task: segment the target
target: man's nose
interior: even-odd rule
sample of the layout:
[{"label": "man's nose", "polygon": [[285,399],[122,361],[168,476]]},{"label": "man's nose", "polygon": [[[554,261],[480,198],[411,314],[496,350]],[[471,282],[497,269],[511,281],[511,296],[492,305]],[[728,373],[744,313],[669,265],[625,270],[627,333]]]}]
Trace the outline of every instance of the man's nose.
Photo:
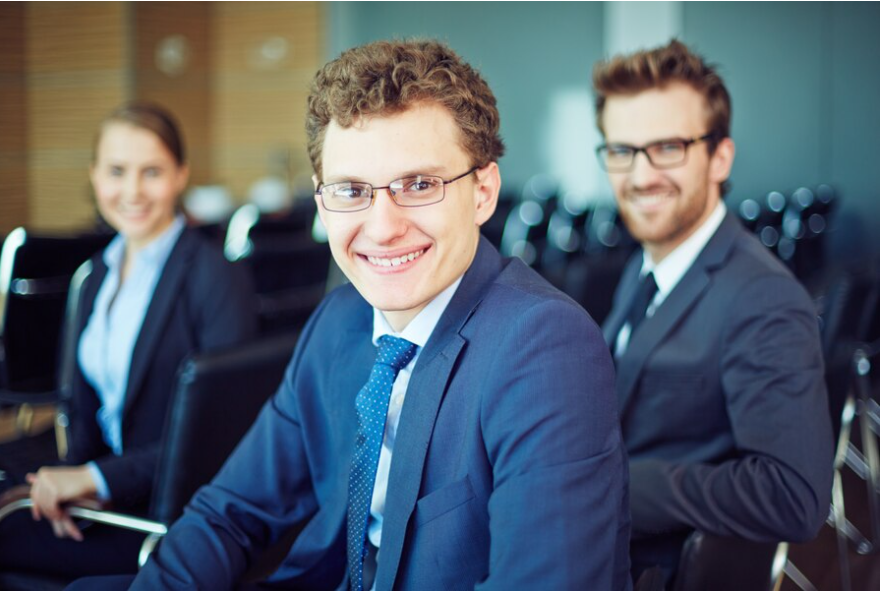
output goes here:
[{"label": "man's nose", "polygon": [[373,202],[368,212],[368,219],[365,225],[365,231],[370,239],[378,244],[384,244],[392,242],[404,234],[407,227],[406,211],[394,202],[390,190],[386,188],[374,191]]},{"label": "man's nose", "polygon": [[630,180],[634,186],[644,186],[652,184],[659,174],[657,170],[651,163],[645,152],[637,152],[634,156],[634,160],[632,168],[630,172]]}]

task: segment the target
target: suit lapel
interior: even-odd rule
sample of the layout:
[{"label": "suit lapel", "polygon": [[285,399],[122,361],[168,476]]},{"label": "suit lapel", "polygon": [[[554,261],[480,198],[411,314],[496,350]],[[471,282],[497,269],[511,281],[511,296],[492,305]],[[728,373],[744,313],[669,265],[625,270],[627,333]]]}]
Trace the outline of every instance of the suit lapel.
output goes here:
[{"label": "suit lapel", "polygon": [[129,412],[136,398],[167,323],[168,317],[177,301],[184,296],[181,289],[190,267],[190,263],[195,251],[196,242],[192,234],[185,228],[168,258],[156,287],[134,347],[124,402],[123,417]]},{"label": "suit lapel", "polygon": [[730,253],[740,224],[729,212],[716,232],[695,260],[691,267],[663,302],[652,317],[644,320],[617,364],[617,380],[620,410],[623,417],[641,376],[647,358],[693,307],[710,285],[713,271],[725,261]]},{"label": "suit lapel", "polygon": [[642,252],[638,251],[628,262],[620,280],[620,284],[616,291],[616,299],[612,310],[603,324],[603,335],[606,342],[613,351],[616,339],[625,321],[631,302],[635,296],[639,281],[639,273],[642,263]]},{"label": "suit lapel", "polygon": [[98,256],[92,259],[93,267],[85,284],[80,299],[80,304],[77,309],[76,316],[77,343],[82,335],[94,309],[95,302],[98,292],[106,277],[108,269],[103,260],[103,249]]},{"label": "suit lapel", "polygon": [[392,589],[400,561],[409,519],[415,507],[421,486],[427,450],[432,436],[436,418],[456,362],[467,342],[459,333],[501,270],[501,257],[483,237],[474,260],[420,356],[410,381],[399,424],[390,471],[379,563],[376,580],[378,589]]}]

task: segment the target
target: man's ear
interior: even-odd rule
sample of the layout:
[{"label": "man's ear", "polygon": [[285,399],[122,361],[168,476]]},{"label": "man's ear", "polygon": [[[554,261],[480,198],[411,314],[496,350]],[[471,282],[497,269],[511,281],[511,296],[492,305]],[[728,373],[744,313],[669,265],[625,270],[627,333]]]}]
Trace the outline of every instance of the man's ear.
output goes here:
[{"label": "man's ear", "polygon": [[319,181],[317,175],[313,174],[312,178],[315,191],[313,196],[316,203],[317,211],[322,224],[326,227],[328,227],[324,218],[325,213],[326,213],[322,205],[320,194],[317,192]]},{"label": "man's ear", "polygon": [[735,146],[732,138],[724,138],[718,143],[715,151],[710,159],[710,167],[709,171],[711,184],[719,184],[724,182],[729,178],[735,155]]},{"label": "man's ear", "polygon": [[491,218],[497,206],[501,183],[499,168],[496,162],[492,162],[482,168],[475,171],[476,181],[474,188],[475,208],[475,221],[478,226],[482,225]]}]

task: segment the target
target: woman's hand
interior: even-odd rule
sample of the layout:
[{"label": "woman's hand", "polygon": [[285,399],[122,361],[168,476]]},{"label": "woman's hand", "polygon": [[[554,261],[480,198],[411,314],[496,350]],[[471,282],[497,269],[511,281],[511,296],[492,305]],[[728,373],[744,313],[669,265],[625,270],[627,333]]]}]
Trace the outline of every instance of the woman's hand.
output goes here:
[{"label": "woman's hand", "polygon": [[96,487],[88,467],[82,466],[75,467],[43,467],[35,474],[31,473],[26,476],[26,480],[31,486],[30,497],[34,504],[31,510],[33,518],[38,521],[44,517],[49,520],[56,536],[60,538],[68,537],[81,542],[83,537],[79,529],[61,505],[75,499],[95,498]]}]

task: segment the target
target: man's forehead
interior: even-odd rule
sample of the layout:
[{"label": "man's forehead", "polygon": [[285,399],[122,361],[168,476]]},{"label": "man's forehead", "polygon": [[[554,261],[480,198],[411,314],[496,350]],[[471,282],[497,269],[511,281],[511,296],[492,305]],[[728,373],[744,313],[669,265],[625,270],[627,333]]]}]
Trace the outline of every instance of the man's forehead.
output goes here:
[{"label": "man's forehead", "polygon": [[613,95],[607,99],[603,114],[603,123],[607,142],[642,143],[680,137],[690,137],[706,133],[707,109],[705,97],[689,86],[682,84],[673,84],[662,88],[655,88],[629,95]]},{"label": "man's forehead", "polygon": [[456,126],[452,118],[444,108],[430,105],[426,107],[417,107],[385,116],[361,117],[353,121],[352,125],[344,127],[332,119],[325,133],[323,152],[324,183],[339,180],[358,180],[380,183],[412,174],[442,174],[457,166],[459,160],[465,158],[464,153],[459,145]]}]

